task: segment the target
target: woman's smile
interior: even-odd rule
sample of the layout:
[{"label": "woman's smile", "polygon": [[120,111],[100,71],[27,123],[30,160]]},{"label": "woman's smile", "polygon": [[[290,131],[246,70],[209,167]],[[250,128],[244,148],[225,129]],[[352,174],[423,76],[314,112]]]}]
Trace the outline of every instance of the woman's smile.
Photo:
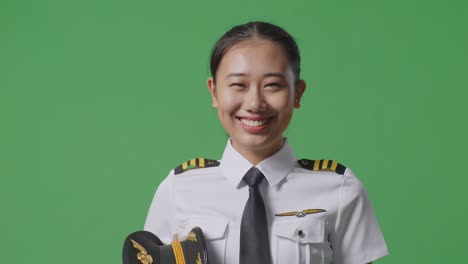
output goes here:
[{"label": "woman's smile", "polygon": [[240,117],[236,117],[240,122],[241,126],[248,132],[255,133],[260,133],[265,130],[270,123],[271,120],[272,122],[273,117],[265,117],[257,116],[251,117],[244,116]]}]

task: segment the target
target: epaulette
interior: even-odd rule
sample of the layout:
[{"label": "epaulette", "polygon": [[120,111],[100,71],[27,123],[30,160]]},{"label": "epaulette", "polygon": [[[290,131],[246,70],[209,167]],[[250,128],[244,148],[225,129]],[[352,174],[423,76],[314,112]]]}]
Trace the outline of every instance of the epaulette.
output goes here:
[{"label": "epaulette", "polygon": [[343,175],[346,169],[347,168],[343,165],[335,161],[331,160],[321,159],[323,160],[318,160],[300,159],[302,160],[298,160],[298,164],[303,168],[309,170],[316,171],[325,170],[332,171],[338,174]]},{"label": "epaulette", "polygon": [[197,168],[202,168],[215,167],[220,165],[220,162],[214,160],[202,158],[195,158],[181,164],[174,169],[174,174],[179,174],[185,172],[185,171]]}]

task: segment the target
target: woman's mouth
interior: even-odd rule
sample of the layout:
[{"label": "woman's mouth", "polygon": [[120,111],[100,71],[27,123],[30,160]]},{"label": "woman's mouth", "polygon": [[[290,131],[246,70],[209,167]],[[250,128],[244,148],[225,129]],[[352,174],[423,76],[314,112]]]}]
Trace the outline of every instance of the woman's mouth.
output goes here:
[{"label": "woman's mouth", "polygon": [[240,120],[244,125],[252,127],[258,127],[264,125],[268,120],[269,119],[252,120],[250,119],[240,118]]},{"label": "woman's mouth", "polygon": [[268,123],[273,119],[272,117],[260,118],[253,118],[237,117],[240,122],[243,128],[250,132],[260,132],[267,127]]}]

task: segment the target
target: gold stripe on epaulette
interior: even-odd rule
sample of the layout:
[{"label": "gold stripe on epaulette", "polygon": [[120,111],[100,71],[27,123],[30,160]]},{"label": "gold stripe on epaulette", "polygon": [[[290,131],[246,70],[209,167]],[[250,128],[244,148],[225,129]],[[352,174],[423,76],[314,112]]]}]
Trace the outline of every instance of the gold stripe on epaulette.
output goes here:
[{"label": "gold stripe on epaulette", "polygon": [[319,170],[319,166],[320,162],[319,160],[314,160],[316,161],[312,161],[314,165],[313,166],[313,170],[315,171]]},{"label": "gold stripe on epaulette", "polygon": [[324,160],[322,161],[322,165],[321,169],[323,170],[328,168],[328,160]]}]

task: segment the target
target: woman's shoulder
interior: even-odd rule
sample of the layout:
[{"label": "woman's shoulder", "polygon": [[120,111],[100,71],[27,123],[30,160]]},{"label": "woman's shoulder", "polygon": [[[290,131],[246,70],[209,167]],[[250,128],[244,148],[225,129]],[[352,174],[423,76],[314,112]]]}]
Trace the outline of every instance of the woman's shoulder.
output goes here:
[{"label": "woman's shoulder", "polygon": [[336,184],[340,184],[340,189],[345,190],[348,192],[358,194],[366,191],[362,183],[356,175],[350,168],[335,160],[323,159],[311,160],[313,159],[299,159],[297,167],[303,170],[308,171],[312,173],[317,174],[322,177],[326,177],[328,180],[332,181]]},{"label": "woman's shoulder", "polygon": [[[168,175],[161,181],[158,188],[162,188],[163,187],[171,189],[174,184],[187,181],[193,176],[200,175],[210,176],[208,175],[216,174],[216,170],[220,164],[220,161],[212,159],[197,157],[183,162],[178,165],[169,171]],[[199,180],[201,178],[195,177]]]},{"label": "woman's shoulder", "polygon": [[218,160],[206,158],[198,157],[183,162],[178,165],[169,171],[168,176],[162,181],[168,181],[172,182],[174,179],[178,179],[185,178],[199,174],[207,175],[215,173],[221,163]]}]

